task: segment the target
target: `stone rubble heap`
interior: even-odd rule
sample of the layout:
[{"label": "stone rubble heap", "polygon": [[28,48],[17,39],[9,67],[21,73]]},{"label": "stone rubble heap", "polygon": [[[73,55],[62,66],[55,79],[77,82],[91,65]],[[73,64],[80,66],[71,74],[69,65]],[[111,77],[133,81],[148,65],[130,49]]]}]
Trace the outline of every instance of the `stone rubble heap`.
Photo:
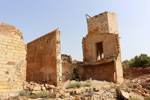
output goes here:
[{"label": "stone rubble heap", "polygon": [[[136,98],[140,98],[138,99],[144,100],[145,98],[150,96],[150,90],[143,88],[144,87],[140,84],[143,82],[132,80],[128,80],[126,79],[123,84],[115,84],[111,82],[101,81],[93,80],[89,79],[91,80],[83,81],[81,81],[79,82],[83,84],[86,83],[92,84],[88,87],[72,88],[67,88],[68,86],[76,81],[69,81],[65,82],[62,88],[56,87],[54,85],[44,84],[40,84],[32,82],[25,82],[24,85],[24,90],[26,91],[30,91],[30,94],[36,94],[41,92],[42,91],[47,91],[50,95],[50,99],[47,100],[115,100],[118,98],[128,99],[131,97]],[[24,97],[20,96],[19,98],[18,96],[18,100],[27,100],[26,97]],[[28,98],[28,100],[43,100],[43,98],[34,99]],[[148,79],[147,80],[148,82]]]},{"label": "stone rubble heap", "polygon": [[144,81],[140,80],[132,80],[126,79],[125,81],[124,79],[124,84],[121,85],[121,90],[126,91],[124,92],[132,93],[133,92],[141,96],[146,97],[150,97],[150,90],[146,88],[146,86],[144,85],[150,86],[150,80],[148,80],[148,79]]},{"label": "stone rubble heap", "polygon": [[[71,88],[67,89],[67,87],[70,83],[77,82],[75,81],[66,81],[68,82],[64,83],[63,88],[59,88],[54,86],[55,85],[43,84],[39,84],[32,82],[28,82],[24,83],[24,90],[29,91],[30,91],[31,94],[35,94],[40,92],[43,91],[48,91],[51,95],[51,99],[48,100],[116,100],[116,96],[115,85],[116,84],[104,81],[88,80],[86,82],[90,83],[92,85],[89,87]],[[84,82],[86,81],[81,81],[81,83],[86,83]],[[18,98],[22,98],[24,97],[20,97]],[[36,99],[39,100],[41,99]]]}]

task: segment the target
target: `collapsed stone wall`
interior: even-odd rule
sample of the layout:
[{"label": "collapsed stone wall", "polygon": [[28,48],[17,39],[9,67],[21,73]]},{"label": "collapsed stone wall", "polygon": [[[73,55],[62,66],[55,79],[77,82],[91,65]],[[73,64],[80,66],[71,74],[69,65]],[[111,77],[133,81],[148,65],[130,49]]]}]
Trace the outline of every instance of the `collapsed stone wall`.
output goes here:
[{"label": "collapsed stone wall", "polygon": [[70,55],[63,54],[61,55],[62,63],[62,82],[64,82],[68,80],[79,80],[80,79],[79,75],[80,71],[79,72],[80,68],[80,64],[83,63],[78,61],[73,61]]},{"label": "collapsed stone wall", "polygon": [[44,82],[55,85],[56,86],[60,86],[62,81],[62,72],[61,55],[60,38],[60,33],[59,29],[57,29],[53,31],[31,42],[27,44],[27,81]]},{"label": "collapsed stone wall", "polygon": [[22,37],[22,32],[14,26],[8,24],[2,23],[0,25],[0,98],[7,98],[10,96],[14,96],[18,94],[22,89],[23,91],[23,82],[25,81],[26,77],[26,45],[24,42],[23,35]]}]

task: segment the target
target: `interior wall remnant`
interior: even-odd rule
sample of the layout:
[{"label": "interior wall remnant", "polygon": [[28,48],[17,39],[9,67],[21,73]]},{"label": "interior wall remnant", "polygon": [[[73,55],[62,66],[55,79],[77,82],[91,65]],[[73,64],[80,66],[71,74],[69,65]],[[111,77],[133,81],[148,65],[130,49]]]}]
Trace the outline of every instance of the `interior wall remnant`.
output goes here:
[{"label": "interior wall remnant", "polygon": [[98,48],[96,47],[96,43],[100,43],[101,41],[103,44],[103,48],[102,46],[103,52],[103,56],[104,54],[103,58],[105,59],[108,58],[112,58],[117,56],[118,55],[117,40],[118,34],[111,34],[105,33],[107,34],[102,33],[104,34],[91,34],[86,36],[86,38],[84,38],[83,45],[85,44],[86,45],[82,47],[84,47],[83,50],[84,54],[83,52],[84,55],[82,56],[84,57],[83,61],[86,62],[94,63],[97,62],[97,50]]},{"label": "interior wall remnant", "polygon": [[[117,15],[114,13],[109,12],[106,12],[102,13],[93,17],[91,17],[87,19],[88,29],[88,34],[82,40],[83,56],[83,60],[84,64],[81,67],[82,70],[80,71],[81,77],[89,78],[90,77],[95,79],[102,80],[112,81],[118,83],[122,83],[123,79],[123,72],[121,60],[121,51],[120,46],[119,33],[117,19]],[[89,75],[88,75],[85,73],[89,72],[87,73],[94,73]],[[110,74],[111,72],[111,76]]]},{"label": "interior wall remnant", "polygon": [[20,93],[19,92],[23,90],[23,83],[26,79],[26,45],[24,42],[23,35],[22,37],[22,32],[14,26],[5,23],[1,23],[0,26],[0,97],[1,99],[6,98],[13,97],[11,96],[16,96]]},{"label": "interior wall remnant", "polygon": [[102,64],[98,65],[100,64],[94,65],[88,65],[80,66],[80,70],[81,80],[84,80],[92,78],[92,79],[99,80],[103,80],[111,82],[114,82],[114,76],[115,78],[114,73],[114,67],[111,66],[114,66],[114,63],[112,62],[109,63]]},{"label": "interior wall remnant", "polygon": [[61,86],[62,78],[62,71],[61,56],[61,52],[60,37],[60,33],[59,29],[57,29],[53,31],[33,41],[28,43],[27,46],[27,77],[27,81],[44,82],[54,84],[56,86]]},{"label": "interior wall remnant", "polygon": [[62,61],[62,82],[64,82],[68,80],[79,80],[79,67],[81,63],[82,62],[77,61],[73,61],[70,55],[63,54],[61,55]]}]

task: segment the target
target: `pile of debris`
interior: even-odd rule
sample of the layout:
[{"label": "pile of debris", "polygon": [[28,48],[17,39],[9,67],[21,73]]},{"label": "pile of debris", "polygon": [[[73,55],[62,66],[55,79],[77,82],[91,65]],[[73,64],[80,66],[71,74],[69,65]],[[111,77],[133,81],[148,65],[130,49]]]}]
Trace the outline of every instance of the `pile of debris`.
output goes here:
[{"label": "pile of debris", "polygon": [[[67,88],[70,84],[78,82],[76,81],[68,81],[64,83],[63,88],[55,87],[54,85],[44,84],[39,84],[32,82],[25,82],[24,85],[24,90],[30,92],[30,95],[37,94],[41,92],[42,91],[46,91],[50,94],[50,98],[47,100],[116,100],[116,95],[115,84],[113,83],[108,82],[104,81],[90,80],[86,80],[88,81],[80,81],[81,84],[87,83],[92,85],[81,87],[83,86],[76,88]],[[23,100],[21,99],[23,98],[27,98],[25,97],[21,96],[17,98],[21,98],[18,100]],[[37,100],[41,100],[40,99],[39,97]],[[26,99],[22,99],[24,100],[26,100]]]},{"label": "pile of debris", "polygon": [[53,94],[53,91],[57,91],[59,89],[53,85],[45,84],[40,84],[33,82],[25,82],[23,87],[25,91],[30,91],[32,94],[41,92],[42,91],[51,91]]},{"label": "pile of debris", "polygon": [[[63,84],[62,88],[56,87],[54,85],[44,84],[40,84],[32,82],[25,82],[24,85],[24,91],[29,91],[30,94],[29,95],[34,95],[38,94],[42,92],[46,92],[51,96],[47,99],[50,100],[112,100],[121,99],[125,100],[131,98],[137,98],[141,100],[144,100],[145,98],[150,96],[150,90],[143,88],[142,83],[141,81],[131,80],[125,79],[123,84],[116,84],[112,82],[100,81],[89,79],[90,80],[82,81],[69,81],[69,80]],[[23,100],[26,100],[27,97],[23,96],[21,96],[16,99],[21,98],[18,100],[22,100],[22,98],[24,98]],[[28,96],[32,98],[31,100],[43,100],[43,97],[34,99],[30,96]],[[72,84],[77,85],[77,87],[71,87],[67,88]],[[150,79],[145,80],[149,83]],[[82,84],[86,84],[85,86],[81,85]],[[79,83],[81,83],[80,84],[76,84]],[[29,100],[31,99],[27,99]],[[80,85],[82,86],[79,86]]]},{"label": "pile of debris", "polygon": [[80,65],[82,62],[74,60],[73,61],[70,55],[63,54],[61,55],[62,65],[62,74],[63,78],[62,76],[63,81],[72,80],[80,80],[80,79],[79,75],[80,77],[79,72]]},{"label": "pile of debris", "polygon": [[124,79],[124,84],[122,84],[122,88],[121,86],[122,90],[124,90],[124,91],[129,93],[133,92],[144,97],[149,97],[150,95],[150,90],[145,86],[150,86],[150,82],[148,80],[146,81],[145,79],[145,82],[141,80],[132,80],[126,79],[125,81]]}]

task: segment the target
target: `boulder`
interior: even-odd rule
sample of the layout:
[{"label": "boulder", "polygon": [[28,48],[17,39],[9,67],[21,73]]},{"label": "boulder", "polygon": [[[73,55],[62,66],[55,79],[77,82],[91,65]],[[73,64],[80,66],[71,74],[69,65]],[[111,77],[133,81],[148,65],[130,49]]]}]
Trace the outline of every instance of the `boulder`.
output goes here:
[{"label": "boulder", "polygon": [[124,97],[124,100],[128,100],[129,98],[129,93],[127,92],[125,92],[121,90],[121,95],[123,99]]}]

